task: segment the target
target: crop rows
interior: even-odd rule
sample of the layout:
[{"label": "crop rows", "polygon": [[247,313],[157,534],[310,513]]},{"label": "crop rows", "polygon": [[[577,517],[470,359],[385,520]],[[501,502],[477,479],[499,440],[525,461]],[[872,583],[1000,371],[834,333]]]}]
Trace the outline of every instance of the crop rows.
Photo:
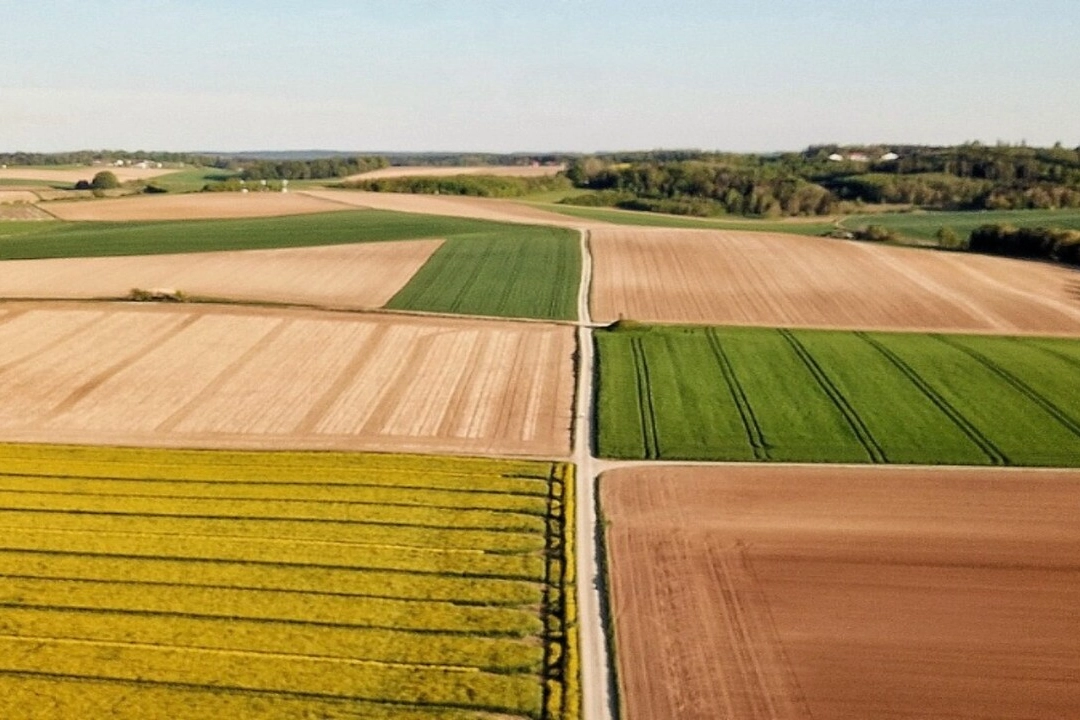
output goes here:
[{"label": "crop rows", "polygon": [[[565,503],[573,490],[573,471],[565,465],[539,462],[312,453],[245,453],[0,445],[0,568],[0,686],[8,697],[25,697],[46,686],[65,717],[115,717],[96,705],[98,695],[157,698],[178,717],[273,717],[341,714],[398,720],[473,717],[478,712],[552,720],[577,717],[571,528]],[[158,717],[154,709],[130,716]]]},{"label": "crop rows", "polygon": [[448,240],[429,259],[404,288],[387,303],[387,308],[504,317],[525,317],[568,320],[576,317],[576,295],[580,270],[579,246],[573,234],[560,228],[525,228],[512,233],[491,233]]},{"label": "crop rows", "polygon": [[1030,465],[1077,466],[1080,460],[1080,387],[1073,380],[1080,364],[1080,342],[1066,339],[738,328],[636,327],[597,333],[599,360],[598,421],[600,454],[611,457],[753,461]]}]

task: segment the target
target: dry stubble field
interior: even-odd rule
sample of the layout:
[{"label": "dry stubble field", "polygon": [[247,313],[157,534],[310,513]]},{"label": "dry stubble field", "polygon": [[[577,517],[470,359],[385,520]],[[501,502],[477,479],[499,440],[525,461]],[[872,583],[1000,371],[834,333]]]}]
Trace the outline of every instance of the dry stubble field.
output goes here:
[{"label": "dry stubble field", "polygon": [[232,308],[226,306],[92,305],[53,303],[11,303],[0,306],[0,439],[99,444],[200,447],[361,449],[557,457],[568,455],[573,379],[572,356],[573,328],[543,324]]},{"label": "dry stubble field", "polygon": [[237,193],[226,192],[222,193],[204,193],[130,196],[121,198],[94,200],[58,201],[47,204],[47,210],[62,221],[136,221],[265,217],[319,213],[353,209],[347,205],[319,199],[307,194],[271,192]]},{"label": "dry stubble field", "polygon": [[187,294],[234,300],[288,302],[350,308],[376,308],[385,305],[412,277],[442,243],[441,239],[265,250],[181,254],[7,261],[0,263],[0,297],[66,299],[126,296],[132,288],[176,288]]},{"label": "dry stubble field", "polygon": [[653,322],[879,329],[936,330],[1077,335],[1080,331],[1080,276],[1075,271],[1046,264],[983,256],[881,246],[818,238],[764,233],[616,227],[593,227],[590,242],[594,257],[592,296],[593,318],[604,323],[623,317]]},{"label": "dry stubble field", "polygon": [[362,190],[305,190],[306,195],[326,201],[381,210],[422,214],[479,219],[492,221],[576,228],[599,224],[594,221],[585,221],[536,208],[509,200],[476,197],[367,192]]},{"label": "dry stubble field", "polygon": [[728,468],[627,469],[605,473],[600,482],[607,532],[620,684],[627,718],[814,720],[1001,719],[1080,717],[1080,528],[1075,519],[1077,471],[778,468]]}]

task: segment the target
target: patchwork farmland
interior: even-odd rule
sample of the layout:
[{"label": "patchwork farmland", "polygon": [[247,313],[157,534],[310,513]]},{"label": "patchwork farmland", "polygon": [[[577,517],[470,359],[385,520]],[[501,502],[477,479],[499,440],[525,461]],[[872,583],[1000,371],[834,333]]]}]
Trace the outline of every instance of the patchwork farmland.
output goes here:
[{"label": "patchwork farmland", "polygon": [[573,329],[536,323],[489,322],[396,316],[369,316],[201,305],[163,306],[49,304],[20,303],[0,308],[0,438],[31,441],[213,447],[364,449],[562,457],[568,454],[573,378]]},{"label": "patchwork farmland", "polygon": [[215,452],[0,445],[0,691],[6,719],[93,717],[134,719],[232,717],[286,718],[359,716],[387,720],[453,720],[494,716],[553,720],[576,717],[576,645],[572,549],[573,473],[567,464],[390,455]]},{"label": "patchwork farmland", "polygon": [[1080,710],[1080,643],[1080,571],[1076,563],[1080,534],[1075,518],[1078,472],[1017,470],[730,466],[645,468],[606,472],[599,483],[605,520],[621,706],[624,718],[831,720],[954,718],[960,720],[1076,717]]},{"label": "patchwork farmland", "polygon": [[[0,266],[0,292],[9,291],[9,296],[55,298],[81,294],[88,281],[77,277],[71,290],[56,286],[53,275],[100,269],[104,276],[88,280],[94,290],[110,277],[118,283],[130,278],[124,293],[138,281],[185,291],[205,287],[212,296],[250,300],[323,302],[327,295],[343,294],[347,305],[365,305],[370,296],[363,287],[353,293],[341,289],[350,268],[319,261],[319,257],[346,259],[359,254],[361,266],[350,269],[377,274],[386,266],[363,267],[368,258],[405,256],[406,262],[374,280],[380,285],[400,280],[410,267],[404,250],[367,250],[356,247],[334,253],[329,246],[410,240],[442,241],[440,246],[388,306],[401,310],[560,320],[574,319],[582,258],[576,234],[560,229],[386,212],[354,211],[279,218],[115,223],[54,223],[28,229],[23,222],[0,245],[0,259],[65,259],[72,263]],[[131,260],[78,264],[74,258],[207,253],[228,250],[267,250],[321,247],[304,254],[232,256],[226,255],[179,260]],[[299,259],[315,258],[314,276],[306,276],[302,270],[279,272],[273,266]],[[237,278],[234,289],[227,286],[231,271]],[[236,272],[237,265],[252,264],[246,271]]]},{"label": "patchwork farmland", "polygon": [[1080,388],[1074,380],[1080,367],[1080,341],[1070,339],[761,329],[755,328],[647,327],[599,332],[598,448],[607,457],[744,461],[763,460],[796,462],[1039,465],[1080,466]]}]

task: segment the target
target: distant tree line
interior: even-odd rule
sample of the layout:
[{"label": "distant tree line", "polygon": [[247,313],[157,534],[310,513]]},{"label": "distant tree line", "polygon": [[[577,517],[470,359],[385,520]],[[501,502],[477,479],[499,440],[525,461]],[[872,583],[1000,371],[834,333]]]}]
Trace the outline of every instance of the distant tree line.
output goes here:
[{"label": "distant tree line", "polygon": [[881,147],[814,146],[801,153],[754,154],[708,153],[690,150],[608,154],[576,157],[570,160],[566,174],[576,186],[600,192],[569,198],[563,202],[699,215],[732,214],[767,217],[829,214],[855,203],[887,203],[950,210],[987,209],[1080,208],[1080,149],[970,144],[950,147],[901,146]]},{"label": "distant tree line", "polygon": [[0,153],[0,164],[41,166],[58,165],[81,165],[110,164],[118,161],[135,162],[142,160],[173,164],[187,164],[211,166],[219,160],[218,156],[202,154],[150,151],[96,150],[83,150],[74,152],[46,153],[12,152]]},{"label": "distant tree line", "polygon": [[296,180],[340,178],[383,168],[389,164],[385,157],[378,156],[354,156],[346,157],[321,158],[308,160],[265,160],[237,161],[241,169],[241,177],[245,180]]},{"label": "distant tree line", "polygon": [[464,174],[442,177],[420,176],[363,180],[343,183],[342,187],[379,192],[392,192],[422,194],[435,194],[503,198],[519,197],[538,192],[569,189],[572,184],[563,176],[520,177]]}]

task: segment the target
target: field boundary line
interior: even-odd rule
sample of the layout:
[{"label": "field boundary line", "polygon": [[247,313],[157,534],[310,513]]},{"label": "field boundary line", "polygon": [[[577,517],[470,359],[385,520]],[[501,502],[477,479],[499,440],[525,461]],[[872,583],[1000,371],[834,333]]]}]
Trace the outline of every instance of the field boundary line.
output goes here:
[{"label": "field boundary line", "polygon": [[112,648],[133,648],[149,650],[169,650],[184,651],[234,657],[242,657],[308,660],[329,662],[344,665],[379,666],[401,667],[411,669],[437,669],[451,672],[470,673],[492,672],[480,666],[448,665],[436,663],[408,663],[395,661],[354,658],[337,655],[320,655],[301,653],[286,653],[274,651],[238,650],[192,645],[178,645],[174,644],[48,636],[16,635],[0,633],[0,640],[9,640],[45,643],[59,645],[88,646]]},{"label": "field boundary line", "polygon": [[713,327],[708,327],[705,331],[707,341],[720,367],[722,374],[735,403],[754,455],[757,460],[764,461],[769,460],[768,444],[753,408],[722,344]]},{"label": "field boundary line", "polygon": [[489,713],[493,710],[488,706],[426,702],[412,703],[394,700],[319,692],[278,689],[256,688],[234,685],[215,685],[145,678],[135,679],[95,674],[61,673],[0,667],[0,676],[48,679],[62,682],[73,681],[129,686],[135,691],[146,686],[159,687],[217,695],[239,695],[256,698],[279,697],[302,700],[321,700],[340,703],[349,702],[392,708],[414,708],[422,711],[461,710]]},{"label": "field boundary line", "polygon": [[880,464],[889,462],[886,453],[865,423],[814,357],[793,332],[787,329],[778,329],[777,331],[791,347],[833,404],[840,412],[873,463]]},{"label": "field boundary line", "polygon": [[1029,399],[1050,415],[1073,434],[1080,438],[1080,424],[1063,410],[1023,381],[982,353],[974,349],[940,335],[934,335],[934,339],[967,355],[975,360],[985,368],[999,377],[1016,390]]},{"label": "field boundary line", "polygon": [[909,365],[895,353],[865,332],[857,331],[852,334],[861,339],[882,355],[910,381],[970,439],[980,448],[993,465],[1011,465],[1008,457],[967,418],[941,395]]},{"label": "field boundary line", "polygon": [[429,508],[452,511],[475,511],[488,512],[500,515],[519,515],[529,517],[544,517],[543,513],[511,508],[447,505],[428,503],[418,501],[413,503],[366,500],[284,498],[248,496],[218,496],[92,492],[88,491],[62,491],[56,490],[10,489],[0,488],[0,494],[56,496],[78,498],[88,497],[97,498],[135,498],[151,500],[186,500],[217,501],[233,503],[256,502],[260,503],[267,502],[287,504],[296,504],[309,503],[315,505],[350,505],[419,509]]},{"label": "field boundary line", "polygon": [[527,532],[518,527],[488,526],[438,525],[416,523],[344,519],[340,518],[317,518],[298,516],[260,516],[223,514],[219,515],[148,512],[125,512],[115,509],[105,510],[30,508],[0,506],[0,515],[4,512],[45,513],[54,514],[157,518],[242,521],[261,522],[286,522],[340,524],[366,526],[370,525],[396,527],[448,530],[481,530],[487,532],[493,532],[521,534]]}]

